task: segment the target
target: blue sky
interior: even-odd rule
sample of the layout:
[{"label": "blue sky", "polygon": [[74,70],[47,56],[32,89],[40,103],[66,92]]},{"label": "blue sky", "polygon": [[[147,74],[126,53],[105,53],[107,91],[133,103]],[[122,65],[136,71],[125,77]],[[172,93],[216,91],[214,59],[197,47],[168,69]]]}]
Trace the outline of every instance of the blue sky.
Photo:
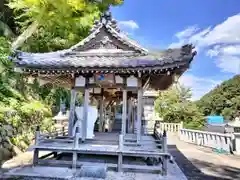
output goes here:
[{"label": "blue sky", "polygon": [[119,21],[120,27],[132,37],[145,47],[151,49],[163,49],[179,47],[186,43],[193,43],[196,47],[198,54],[194,60],[190,68],[180,79],[180,83],[192,88],[193,94],[193,99],[197,99],[209,91],[224,80],[228,79],[240,72],[240,0],[154,0],[145,1],[143,0],[126,0],[122,6],[112,8],[112,13],[115,19]]}]

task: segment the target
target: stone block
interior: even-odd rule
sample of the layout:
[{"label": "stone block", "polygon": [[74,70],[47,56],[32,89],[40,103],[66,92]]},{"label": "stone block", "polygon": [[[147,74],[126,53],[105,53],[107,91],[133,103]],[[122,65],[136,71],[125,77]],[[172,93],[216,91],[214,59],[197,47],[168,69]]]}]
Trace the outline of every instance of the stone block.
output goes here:
[{"label": "stone block", "polygon": [[76,171],[76,177],[84,177],[99,178],[105,179],[107,175],[107,165],[97,166],[95,166],[83,165],[77,173]]}]

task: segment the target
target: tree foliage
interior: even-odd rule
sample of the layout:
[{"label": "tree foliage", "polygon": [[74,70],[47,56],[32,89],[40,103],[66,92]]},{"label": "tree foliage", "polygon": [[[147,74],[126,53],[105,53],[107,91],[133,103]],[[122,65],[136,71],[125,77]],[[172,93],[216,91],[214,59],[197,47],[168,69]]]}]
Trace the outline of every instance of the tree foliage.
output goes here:
[{"label": "tree foliage", "polygon": [[198,101],[196,103],[201,110],[204,114],[205,115],[220,115],[224,116],[225,119],[229,120],[233,119],[236,115],[240,113],[240,86],[239,88],[240,80],[240,75],[237,75],[233,77],[233,78],[223,82],[223,83],[215,88],[211,91],[205,95]]},{"label": "tree foliage", "polygon": [[195,103],[194,103],[190,100],[191,96],[191,92],[188,88],[181,86],[177,88],[178,87],[174,86],[169,89],[163,92],[161,92],[159,96],[155,102],[155,110],[164,121],[167,122],[177,123],[183,121],[186,128],[190,128],[197,129],[201,128],[203,126],[203,122],[204,120],[203,115],[198,109]]},{"label": "tree foliage", "polygon": [[68,48],[69,46],[74,44],[86,36],[95,19],[98,19],[103,11],[106,11],[109,5],[118,5],[122,3],[122,0],[104,0],[100,1],[80,0],[56,0],[58,1],[50,0],[9,0],[9,7],[13,9],[16,15],[17,21],[21,28],[23,33],[19,37],[13,44],[14,49],[18,47],[26,40],[25,46],[24,50],[39,52],[53,51],[64,48]]},{"label": "tree foliage", "polygon": [[[13,67],[11,62],[8,58],[10,51],[10,44],[9,39],[4,37],[0,37],[0,67],[1,71],[0,76],[0,143],[8,147],[10,143],[17,146],[22,150],[26,149],[28,145],[32,142],[32,138],[34,137],[34,131],[38,125],[44,130],[51,130],[52,126],[52,122],[51,118],[52,114],[51,111],[50,106],[43,101],[34,94],[29,84],[25,81],[25,77],[13,71]],[[0,145],[0,154],[2,149]]]},{"label": "tree foliage", "polygon": [[[14,25],[17,24],[19,28],[12,26],[15,29],[14,32],[20,32],[19,36],[14,43],[19,44],[15,47],[21,46],[21,50],[33,52],[43,52],[56,51],[56,50],[68,48],[86,37],[89,30],[93,24],[94,19],[99,19],[101,13],[108,9],[109,6],[113,6],[121,4],[124,0],[104,0],[100,1],[88,0],[57,0],[59,1],[51,0],[4,0],[8,6],[3,6],[2,9],[9,14],[15,16],[15,20]],[[18,85],[18,89],[23,91],[28,89],[28,93],[33,93],[48,104],[53,105],[59,105],[61,97],[66,97],[65,100],[68,105],[71,91],[64,89],[51,86],[40,87],[36,81],[32,86],[25,86],[27,79],[23,78],[20,75],[15,78],[21,78],[17,81]],[[20,28],[20,31],[15,30]],[[20,42],[26,42],[23,44]],[[7,23],[8,21],[3,22]]]},{"label": "tree foliage", "polygon": [[16,24],[14,20],[14,18],[12,10],[6,5],[8,2],[8,0],[2,0],[0,4],[0,36],[14,37],[18,29]]},{"label": "tree foliage", "polygon": [[[22,150],[26,149],[32,140],[36,126],[40,124],[41,130],[52,131],[52,117],[53,107],[59,108],[61,100],[64,100],[69,108],[70,92],[68,89],[61,88],[50,85],[40,86],[38,81],[34,80],[33,83],[29,83],[28,79],[25,75],[15,72],[12,62],[8,58],[11,52],[11,45],[15,43],[16,47],[21,47],[21,50],[33,52],[45,52],[54,51],[67,48],[85,38],[95,19],[98,19],[101,13],[107,9],[109,5],[118,5],[122,3],[122,0],[105,0],[101,1],[78,0],[4,0],[4,5],[0,3],[0,165],[1,163],[1,156],[4,148],[8,150],[11,144],[18,146]],[[79,95],[79,101],[83,98]]]},{"label": "tree foliage", "polygon": [[[25,51],[36,52],[45,52],[54,51],[67,48],[75,44],[87,36],[89,30],[93,24],[94,19],[99,19],[101,13],[102,13],[111,5],[118,5],[122,3],[122,0],[104,0],[100,1],[80,0],[60,0],[56,1],[52,0],[24,0],[20,1],[16,0],[8,0],[8,4],[16,18],[16,24],[19,24],[20,32],[24,32],[13,42],[19,45],[23,42],[21,49]],[[23,86],[26,82],[18,86],[23,90],[27,88],[30,90],[26,93],[33,93],[50,105],[59,106],[61,98],[69,105],[70,99],[70,91],[66,89],[50,86],[40,87],[38,83],[35,81],[31,88]],[[21,81],[16,82],[26,81],[27,80],[21,77]]]}]

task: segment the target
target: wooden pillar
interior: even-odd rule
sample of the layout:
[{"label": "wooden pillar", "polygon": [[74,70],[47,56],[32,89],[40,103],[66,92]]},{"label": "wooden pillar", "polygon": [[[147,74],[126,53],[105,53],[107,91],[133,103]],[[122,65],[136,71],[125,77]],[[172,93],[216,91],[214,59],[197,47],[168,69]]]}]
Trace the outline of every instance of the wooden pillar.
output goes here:
[{"label": "wooden pillar", "polygon": [[[168,160],[168,156],[164,155],[162,159],[162,175],[165,176],[167,175],[167,167],[168,169],[167,164]],[[162,142],[162,146],[164,147],[162,147],[163,153],[168,153],[167,144],[167,134],[165,129],[163,132]]]},{"label": "wooden pillar", "polygon": [[38,163],[39,154],[39,150],[37,149],[34,150],[33,159],[33,166],[36,166]]},{"label": "wooden pillar", "polygon": [[137,97],[138,95],[137,99],[138,97],[137,102],[137,126],[136,124],[137,130],[137,143],[140,143],[141,135],[141,129],[142,113],[142,102],[143,94],[142,83],[141,79],[138,78],[138,90]]},{"label": "wooden pillar", "polygon": [[127,132],[130,133],[131,132],[132,133],[131,129],[132,125],[132,98],[129,98],[128,103],[128,119],[127,123],[128,121]]},{"label": "wooden pillar", "polygon": [[77,168],[77,153],[75,150],[72,155],[72,168],[75,169]]},{"label": "wooden pillar", "polygon": [[131,131],[134,135],[135,131],[134,129],[135,123],[135,102],[133,101],[135,101],[133,98],[132,103],[132,108],[131,119],[132,117],[131,124]]},{"label": "wooden pillar", "polygon": [[135,100],[134,104],[133,115],[134,120],[133,118],[133,130],[134,134],[137,134],[137,104]]},{"label": "wooden pillar", "polygon": [[125,136],[126,132],[126,127],[127,111],[127,91],[126,86],[127,82],[126,84],[127,78],[125,77],[123,77],[123,85],[124,83],[123,92],[123,96],[122,111],[122,124],[121,131],[123,136]]},{"label": "wooden pillar", "polygon": [[77,95],[75,88],[74,90],[74,86],[71,91],[71,98],[70,107],[70,111],[68,123],[68,136],[73,136],[72,132],[73,132],[74,123],[75,109],[76,94]]},{"label": "wooden pillar", "polygon": [[104,104],[103,97],[103,87],[101,90],[101,96],[99,101],[100,105],[100,107],[99,112],[100,110],[99,114],[100,112],[99,121],[99,127],[98,128],[99,132],[102,132],[103,130],[104,114],[103,109],[104,109],[104,105],[103,102]]},{"label": "wooden pillar", "polygon": [[116,110],[115,106],[116,107],[114,104],[114,101],[111,108],[112,116],[111,122],[110,131],[108,132],[112,132],[112,129],[115,122],[115,119],[116,117],[115,118]]},{"label": "wooden pillar", "polygon": [[[33,165],[36,166],[38,164],[39,150],[37,149],[34,150],[33,159]],[[39,145],[40,135],[40,128],[41,127],[37,126],[35,136],[35,144],[36,146]]]},{"label": "wooden pillar", "polygon": [[82,131],[82,141],[85,141],[87,134],[87,125],[88,113],[89,97],[89,77],[85,77],[85,86],[84,99],[83,118],[81,129]]},{"label": "wooden pillar", "polygon": [[123,143],[124,139],[123,141],[123,136],[121,133],[119,136],[119,146],[118,161],[118,172],[121,172],[122,171],[123,157],[123,152],[122,154],[123,147]]}]

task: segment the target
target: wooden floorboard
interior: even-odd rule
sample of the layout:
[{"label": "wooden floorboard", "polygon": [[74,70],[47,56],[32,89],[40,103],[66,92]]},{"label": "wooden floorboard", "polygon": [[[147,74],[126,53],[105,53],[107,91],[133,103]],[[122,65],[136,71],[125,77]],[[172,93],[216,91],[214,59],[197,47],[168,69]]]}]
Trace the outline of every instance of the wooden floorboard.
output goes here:
[{"label": "wooden floorboard", "polygon": [[[80,154],[86,153],[87,154],[94,154],[92,153],[102,154],[117,155],[119,151],[118,142],[119,137],[119,133],[104,133],[100,132],[102,133],[95,133],[95,135],[94,139],[91,139],[87,140],[83,143],[79,143],[77,148],[74,147],[74,142],[72,142],[72,138],[56,139],[55,141],[54,139],[42,141],[37,145],[34,145],[29,148],[32,149],[38,149],[42,151],[68,152],[76,152]],[[163,153],[159,147],[159,144],[156,144],[155,139],[151,136],[143,136],[142,135],[140,144],[136,147],[136,143],[133,142],[129,143],[128,141],[127,145],[124,145],[122,151],[123,155],[136,156],[136,157],[143,156],[151,156],[149,157],[157,156],[161,156],[165,154],[167,155],[167,153]],[[134,134],[126,134],[125,138],[132,140],[134,139],[136,135]]]}]

